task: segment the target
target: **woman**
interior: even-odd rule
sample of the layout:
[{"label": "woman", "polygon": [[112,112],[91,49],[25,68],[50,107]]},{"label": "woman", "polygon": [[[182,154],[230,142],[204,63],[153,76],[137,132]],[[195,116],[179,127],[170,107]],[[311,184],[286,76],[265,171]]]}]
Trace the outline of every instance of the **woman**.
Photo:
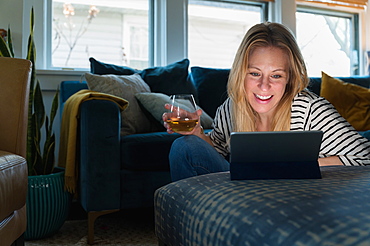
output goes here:
[{"label": "woman", "polygon": [[[227,159],[229,152],[229,144],[230,133],[234,131],[295,131],[320,130],[324,132],[319,158],[319,165],[363,165],[370,164],[370,144],[368,140],[359,135],[347,121],[343,119],[331,104],[324,99],[306,90],[309,80],[302,55],[292,33],[283,25],[275,23],[262,23],[254,26],[247,32],[237,52],[230,74],[228,84],[228,92],[229,98],[218,108],[214,121],[214,128],[208,135],[204,134],[202,127],[198,125],[192,132],[182,134],[187,136],[179,138],[173,143],[170,154],[170,168],[173,181],[197,175],[230,170]],[[173,132],[165,122],[168,133]],[[198,116],[202,113],[199,109]]]}]

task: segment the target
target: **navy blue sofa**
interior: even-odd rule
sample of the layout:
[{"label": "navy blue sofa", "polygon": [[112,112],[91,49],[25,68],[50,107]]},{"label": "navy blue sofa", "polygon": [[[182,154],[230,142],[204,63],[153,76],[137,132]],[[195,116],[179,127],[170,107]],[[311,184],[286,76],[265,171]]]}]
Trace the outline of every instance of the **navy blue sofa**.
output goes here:
[{"label": "navy blue sofa", "polygon": [[[79,173],[78,185],[79,201],[86,212],[93,214],[89,222],[89,235],[93,235],[93,227],[94,221],[99,215],[120,209],[146,207],[153,207],[153,197],[155,190],[171,182],[170,177],[168,155],[172,142],[181,135],[177,134],[168,134],[163,126],[162,131],[135,134],[123,136],[120,135],[121,115],[118,106],[113,102],[101,100],[91,100],[82,103],[80,107],[80,113],[78,139]],[[153,92],[161,92],[166,94],[181,93],[193,93],[199,106],[213,118],[217,108],[227,98],[226,87],[229,70],[197,67],[192,67],[188,73],[189,60],[185,59],[166,67],[152,68],[140,71],[144,81],[148,83]],[[61,111],[66,100],[77,91],[88,88],[86,82],[72,81],[63,81],[60,86],[60,97]],[[91,72],[97,74],[125,74],[139,71],[132,71],[122,71],[121,67],[94,61],[96,66],[91,68]],[[168,81],[163,79],[157,80],[153,78],[156,76],[165,76],[182,76],[182,83],[186,83],[186,86],[174,86],[168,91],[169,86],[158,86],[158,81]],[[370,77],[353,77],[340,79],[369,88],[370,84]],[[318,94],[320,93],[321,78],[312,78],[309,89]],[[177,70],[182,67],[182,74]],[[103,68],[97,69],[97,64]]]}]

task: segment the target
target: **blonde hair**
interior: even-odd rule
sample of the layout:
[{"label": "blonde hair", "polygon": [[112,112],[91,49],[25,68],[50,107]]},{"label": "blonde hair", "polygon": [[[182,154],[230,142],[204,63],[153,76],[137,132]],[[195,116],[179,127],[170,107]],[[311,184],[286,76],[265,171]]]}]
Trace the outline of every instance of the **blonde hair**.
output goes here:
[{"label": "blonde hair", "polygon": [[301,91],[307,87],[309,81],[305,64],[302,55],[294,37],[290,30],[281,24],[268,22],[255,25],[250,28],[244,37],[237,51],[230,73],[228,83],[228,94],[232,101],[232,113],[233,131],[256,131],[257,127],[256,123],[259,118],[258,114],[251,106],[247,98],[244,83],[248,68],[249,56],[252,50],[258,47],[276,47],[281,49],[289,56],[289,63],[288,80],[284,94],[277,106],[274,117],[271,123],[272,131],[286,131],[290,130],[291,106],[293,98]]}]

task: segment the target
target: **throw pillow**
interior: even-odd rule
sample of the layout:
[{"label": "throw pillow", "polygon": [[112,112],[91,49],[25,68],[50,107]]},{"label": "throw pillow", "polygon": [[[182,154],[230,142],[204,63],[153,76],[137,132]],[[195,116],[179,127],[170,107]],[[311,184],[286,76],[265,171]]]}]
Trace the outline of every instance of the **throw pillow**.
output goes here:
[{"label": "throw pillow", "polygon": [[162,93],[167,95],[178,94],[191,94],[195,95],[196,91],[195,87],[189,79],[188,81],[189,70],[189,59],[183,59],[183,60],[170,64],[166,66],[153,67],[145,69],[141,72],[141,75],[144,80],[150,87],[152,92]]},{"label": "throw pillow", "polygon": [[142,79],[139,74],[127,75],[94,75],[86,72],[85,76],[89,89],[95,91],[101,92],[117,96],[122,98],[128,101],[129,103],[128,107],[121,114],[121,134],[126,135],[137,133],[149,132],[151,126],[149,121],[142,111],[135,97],[135,94],[141,92],[150,92],[150,88]]},{"label": "throw pillow", "polygon": [[105,63],[98,61],[94,58],[90,58],[90,72],[94,74],[98,74],[102,75],[106,74],[125,75],[130,75],[136,73],[138,73],[149,86],[151,91],[155,92],[162,93],[169,95],[176,94],[191,94],[196,95],[196,90],[192,82],[188,80],[189,68],[189,60],[185,59],[165,66],[160,66],[147,68],[143,70],[137,70],[129,67],[110,64]]},{"label": "throw pillow", "polygon": [[91,57],[90,59],[89,57],[90,65],[90,72],[93,74],[103,75],[107,74],[124,75],[131,75],[135,73],[139,73],[140,71],[129,67],[110,64],[105,63],[98,61],[95,59]]},{"label": "throw pillow", "polygon": [[[148,112],[163,126],[163,123],[162,116],[165,111],[164,105],[167,103],[170,103],[170,97],[167,95],[160,93],[147,93],[143,92],[145,93],[137,93],[135,96],[140,103],[145,109]],[[212,123],[213,121],[211,117],[203,110],[203,114],[201,116],[201,125],[206,129],[212,128]],[[186,109],[186,105],[184,104],[182,108]],[[200,108],[199,105],[198,108]]]},{"label": "throw pillow", "polygon": [[344,82],[338,79],[332,77],[322,72],[322,80],[320,96],[326,98],[349,123],[358,131],[363,131],[370,130],[370,89],[365,88],[360,86]]},{"label": "throw pillow", "polygon": [[198,103],[210,116],[214,118],[216,113],[217,108],[224,102],[227,97],[227,85],[230,69],[219,69],[199,67],[191,67],[191,78],[197,90]]}]

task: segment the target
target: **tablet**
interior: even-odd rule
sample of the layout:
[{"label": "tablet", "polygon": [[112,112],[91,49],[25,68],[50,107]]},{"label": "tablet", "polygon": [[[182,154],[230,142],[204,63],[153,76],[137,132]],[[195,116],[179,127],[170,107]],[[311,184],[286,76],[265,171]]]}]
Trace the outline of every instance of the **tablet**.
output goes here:
[{"label": "tablet", "polygon": [[323,131],[276,131],[274,132],[232,132],[230,138],[230,176],[232,180],[255,179],[313,179],[321,178],[321,174],[318,162],[318,158],[323,134]]}]

